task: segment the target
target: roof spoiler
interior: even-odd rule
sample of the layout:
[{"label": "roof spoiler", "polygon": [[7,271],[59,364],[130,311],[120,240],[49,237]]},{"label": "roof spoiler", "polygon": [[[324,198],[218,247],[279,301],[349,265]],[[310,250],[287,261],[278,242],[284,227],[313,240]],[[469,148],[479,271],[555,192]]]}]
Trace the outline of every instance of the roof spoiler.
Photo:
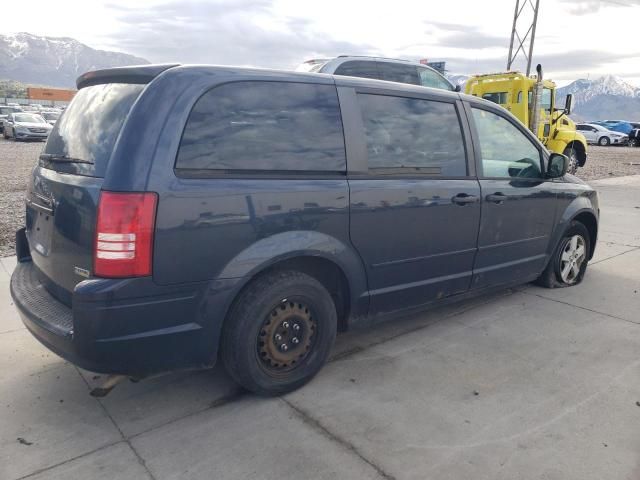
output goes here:
[{"label": "roof spoiler", "polygon": [[143,65],[119,67],[90,71],[85,73],[76,79],[76,84],[78,89],[90,86],[109,83],[123,83],[144,84],[148,83],[154,78],[166,70],[181,65],[179,64],[156,64],[154,65]]}]

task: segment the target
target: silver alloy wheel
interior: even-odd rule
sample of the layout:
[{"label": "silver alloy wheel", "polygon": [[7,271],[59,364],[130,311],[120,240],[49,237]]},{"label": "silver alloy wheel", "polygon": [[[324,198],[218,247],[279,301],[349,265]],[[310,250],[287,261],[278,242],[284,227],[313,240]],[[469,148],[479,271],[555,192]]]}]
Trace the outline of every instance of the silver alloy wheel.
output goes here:
[{"label": "silver alloy wheel", "polygon": [[573,235],[566,243],[562,251],[560,262],[560,273],[562,281],[567,284],[572,284],[576,282],[580,273],[582,265],[586,258],[586,243],[584,239],[581,235]]},{"label": "silver alloy wheel", "polygon": [[567,172],[571,174],[575,174],[578,168],[578,160],[576,152],[574,149],[571,149],[570,155],[568,155],[569,159],[569,163],[568,165]]}]

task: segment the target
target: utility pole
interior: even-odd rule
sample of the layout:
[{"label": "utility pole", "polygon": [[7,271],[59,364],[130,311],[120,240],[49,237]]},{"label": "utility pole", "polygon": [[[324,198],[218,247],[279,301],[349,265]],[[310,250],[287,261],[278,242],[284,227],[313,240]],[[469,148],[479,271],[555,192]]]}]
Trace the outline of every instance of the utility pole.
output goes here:
[{"label": "utility pole", "polygon": [[[511,70],[514,62],[517,58],[520,51],[527,61],[526,76],[530,75],[531,66],[538,14],[540,0],[535,0],[535,4],[530,0],[516,0],[513,23],[510,42],[509,53],[507,64],[507,70]],[[531,9],[533,13],[533,19],[525,24],[524,16],[530,16]],[[521,37],[519,31],[521,32],[528,25],[525,35]],[[522,15],[526,7],[530,7],[527,11],[528,15]],[[528,39],[528,54],[525,47]],[[518,46],[517,47],[514,53],[514,46]]]}]

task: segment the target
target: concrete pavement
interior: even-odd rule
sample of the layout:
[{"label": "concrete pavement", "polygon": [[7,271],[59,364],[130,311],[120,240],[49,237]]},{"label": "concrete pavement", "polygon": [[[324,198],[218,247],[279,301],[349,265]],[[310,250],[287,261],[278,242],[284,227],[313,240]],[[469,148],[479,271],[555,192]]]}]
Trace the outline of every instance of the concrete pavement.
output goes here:
[{"label": "concrete pavement", "polygon": [[309,386],[281,398],[263,399],[241,392],[219,368],[212,371],[181,373],[118,386],[108,397],[96,401],[87,392],[100,379],[61,360],[41,346],[25,331],[9,300],[8,281],[15,261],[0,259],[0,479],[226,479],[348,478],[363,479],[640,479],[640,355],[640,175],[593,182],[600,192],[602,217],[598,251],[581,286],[550,291],[530,285],[446,307],[379,326],[367,332],[350,332],[339,337],[332,360]]}]

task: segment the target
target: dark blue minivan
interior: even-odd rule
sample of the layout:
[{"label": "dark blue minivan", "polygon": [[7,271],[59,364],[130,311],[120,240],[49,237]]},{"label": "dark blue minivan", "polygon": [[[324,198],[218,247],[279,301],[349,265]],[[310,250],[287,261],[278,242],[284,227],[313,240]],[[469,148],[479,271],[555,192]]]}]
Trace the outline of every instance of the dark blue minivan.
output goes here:
[{"label": "dark blue minivan", "polygon": [[140,377],[161,371],[212,366],[219,355],[233,378],[249,390],[263,394],[280,394],[305,384],[327,360],[336,332],[448,301],[534,280],[550,288],[580,283],[596,243],[599,216],[596,191],[566,172],[567,157],[549,153],[520,122],[496,104],[454,92],[362,78],[224,67],[155,65],[92,71],[78,78],[78,93],[55,126],[31,176],[26,201],[26,227],[17,233],[18,264],[11,279],[11,294],[27,328],[48,348],[79,366],[94,371]]}]

